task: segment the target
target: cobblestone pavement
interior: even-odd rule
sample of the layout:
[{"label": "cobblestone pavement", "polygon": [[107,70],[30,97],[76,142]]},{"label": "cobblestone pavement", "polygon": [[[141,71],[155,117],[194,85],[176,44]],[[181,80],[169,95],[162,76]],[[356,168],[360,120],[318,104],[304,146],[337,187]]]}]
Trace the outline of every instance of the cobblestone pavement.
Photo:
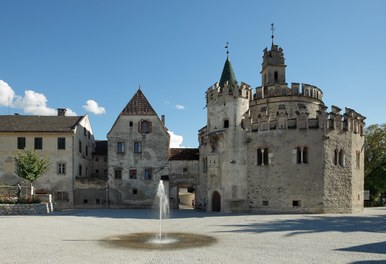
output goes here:
[{"label": "cobblestone pavement", "polygon": [[351,215],[234,215],[198,212],[190,210],[173,211],[170,219],[164,221],[163,227],[166,232],[182,232],[213,236],[218,241],[210,246],[173,250],[143,250],[108,246],[102,241],[109,237],[141,232],[158,232],[159,221],[155,219],[155,214],[152,210],[98,209],[61,211],[50,215],[34,216],[0,216],[0,263],[67,263],[179,263],[329,263],[386,263],[386,208],[367,208],[363,213]]}]

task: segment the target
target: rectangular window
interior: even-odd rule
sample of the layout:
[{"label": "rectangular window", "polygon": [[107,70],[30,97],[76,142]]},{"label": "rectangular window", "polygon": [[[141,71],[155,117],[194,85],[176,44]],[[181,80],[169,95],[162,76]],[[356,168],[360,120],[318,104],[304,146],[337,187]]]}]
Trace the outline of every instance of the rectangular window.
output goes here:
[{"label": "rectangular window", "polygon": [[132,188],[132,193],[133,195],[137,195],[138,191],[138,190],[134,188],[133,190]]},{"label": "rectangular window", "polygon": [[184,167],[186,168],[183,168],[183,173],[187,173],[188,172],[188,168]]},{"label": "rectangular window", "polygon": [[299,164],[308,164],[308,147],[297,147],[296,150],[296,163]]},{"label": "rectangular window", "polygon": [[17,140],[17,148],[20,149],[25,149],[26,145],[26,138],[24,137],[18,137]]},{"label": "rectangular window", "polygon": [[87,158],[88,155],[88,146],[85,146],[85,154]]},{"label": "rectangular window", "polygon": [[69,202],[69,197],[68,192],[60,191],[56,192],[55,191],[54,197],[54,201],[57,202]]},{"label": "rectangular window", "polygon": [[142,146],[141,142],[134,142],[134,153],[141,153],[142,151]]},{"label": "rectangular window", "polygon": [[82,143],[80,139],[79,142],[79,152],[82,153]]},{"label": "rectangular window", "polygon": [[151,180],[152,178],[152,169],[145,169],[144,174],[144,179],[147,180]]},{"label": "rectangular window", "polygon": [[57,140],[57,149],[64,150],[66,147],[66,141],[65,139],[67,138],[59,137]]},{"label": "rectangular window", "polygon": [[125,151],[125,143],[123,142],[117,142],[117,153],[124,153]]},{"label": "rectangular window", "polygon": [[96,175],[99,175],[99,169],[96,169],[95,172]]},{"label": "rectangular window", "polygon": [[269,149],[267,148],[261,149],[263,148],[259,148],[258,150],[257,148],[257,165],[268,165],[269,163]]},{"label": "rectangular window", "polygon": [[88,129],[84,128],[84,136],[87,136],[87,130]]},{"label": "rectangular window", "polygon": [[58,175],[65,175],[66,173],[66,164],[64,163],[58,163],[57,171]]},{"label": "rectangular window", "polygon": [[99,205],[101,204],[101,200],[100,199],[96,199],[96,204]]},{"label": "rectangular window", "polygon": [[222,127],[227,128],[229,127],[229,120],[224,120],[224,126]]},{"label": "rectangular window", "polygon": [[114,174],[114,176],[116,180],[121,179],[122,179],[122,170],[120,169],[115,169]]},{"label": "rectangular window", "polygon": [[301,205],[301,201],[297,200],[293,200],[292,204],[294,208],[295,207],[300,207]]},{"label": "rectangular window", "polygon": [[43,138],[39,137],[35,137],[37,138],[34,138],[34,149],[40,149],[40,151],[43,147]]},{"label": "rectangular window", "polygon": [[137,170],[135,169],[130,169],[129,174],[130,179],[137,179]]},{"label": "rectangular window", "polygon": [[268,206],[269,205],[269,201],[265,200],[263,201],[262,202],[263,207],[264,206]]},{"label": "rectangular window", "polygon": [[82,176],[82,165],[79,165],[78,170],[78,175],[81,176]]}]

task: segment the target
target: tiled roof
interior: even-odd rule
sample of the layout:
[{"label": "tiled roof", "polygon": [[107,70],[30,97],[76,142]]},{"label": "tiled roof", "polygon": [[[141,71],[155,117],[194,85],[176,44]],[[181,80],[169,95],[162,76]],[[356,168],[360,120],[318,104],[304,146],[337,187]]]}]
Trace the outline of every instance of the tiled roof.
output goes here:
[{"label": "tiled roof", "polygon": [[0,132],[71,132],[83,117],[84,116],[38,116],[16,115],[0,115]]},{"label": "tiled roof", "polygon": [[220,87],[224,87],[225,83],[228,82],[228,85],[232,85],[233,86],[237,84],[237,82],[233,68],[229,59],[230,58],[227,58],[225,63],[219,83]]},{"label": "tiled roof", "polygon": [[199,149],[197,148],[170,148],[169,151],[169,160],[199,160]]},{"label": "tiled roof", "polygon": [[140,89],[139,89],[126,106],[121,113],[121,115],[156,115],[156,113]]},{"label": "tiled roof", "polygon": [[108,141],[106,140],[98,140],[94,143],[96,143],[95,152],[94,150],[94,155],[106,155],[107,157],[108,147]]}]

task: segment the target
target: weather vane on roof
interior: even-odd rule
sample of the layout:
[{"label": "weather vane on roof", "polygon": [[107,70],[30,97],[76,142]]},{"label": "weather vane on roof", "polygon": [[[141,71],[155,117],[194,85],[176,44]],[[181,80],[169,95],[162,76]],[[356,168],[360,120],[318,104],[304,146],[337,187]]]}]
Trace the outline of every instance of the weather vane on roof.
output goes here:
[{"label": "weather vane on roof", "polygon": [[272,46],[274,42],[274,32],[275,30],[274,23],[271,24],[271,28],[272,36],[271,34],[272,42]]},{"label": "weather vane on roof", "polygon": [[229,43],[228,40],[225,44],[225,46],[227,57],[228,59],[229,53]]}]

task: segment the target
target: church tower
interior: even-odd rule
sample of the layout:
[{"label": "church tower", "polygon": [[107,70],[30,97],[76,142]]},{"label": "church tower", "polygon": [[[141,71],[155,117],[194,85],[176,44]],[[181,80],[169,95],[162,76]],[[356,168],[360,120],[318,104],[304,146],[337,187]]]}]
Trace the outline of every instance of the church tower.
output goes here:
[{"label": "church tower", "polygon": [[282,48],[274,44],[274,34],[273,36],[274,28],[272,23],[271,27],[272,35],[272,43],[271,48],[268,52],[267,48],[264,49],[262,68],[261,74],[262,76],[262,86],[275,85],[275,84],[286,85],[285,67],[286,69],[284,54]]},{"label": "church tower", "polygon": [[211,211],[238,212],[246,211],[248,206],[246,193],[247,193],[246,159],[245,154],[245,132],[243,123],[244,115],[249,107],[249,102],[251,94],[250,86],[244,83],[238,84],[227,50],[227,57],[221,75],[220,80],[207,90],[206,96],[207,118],[207,126],[200,130],[199,134],[200,146],[201,170],[200,174],[202,179],[207,181],[207,192],[206,197],[208,204],[207,209]]}]

